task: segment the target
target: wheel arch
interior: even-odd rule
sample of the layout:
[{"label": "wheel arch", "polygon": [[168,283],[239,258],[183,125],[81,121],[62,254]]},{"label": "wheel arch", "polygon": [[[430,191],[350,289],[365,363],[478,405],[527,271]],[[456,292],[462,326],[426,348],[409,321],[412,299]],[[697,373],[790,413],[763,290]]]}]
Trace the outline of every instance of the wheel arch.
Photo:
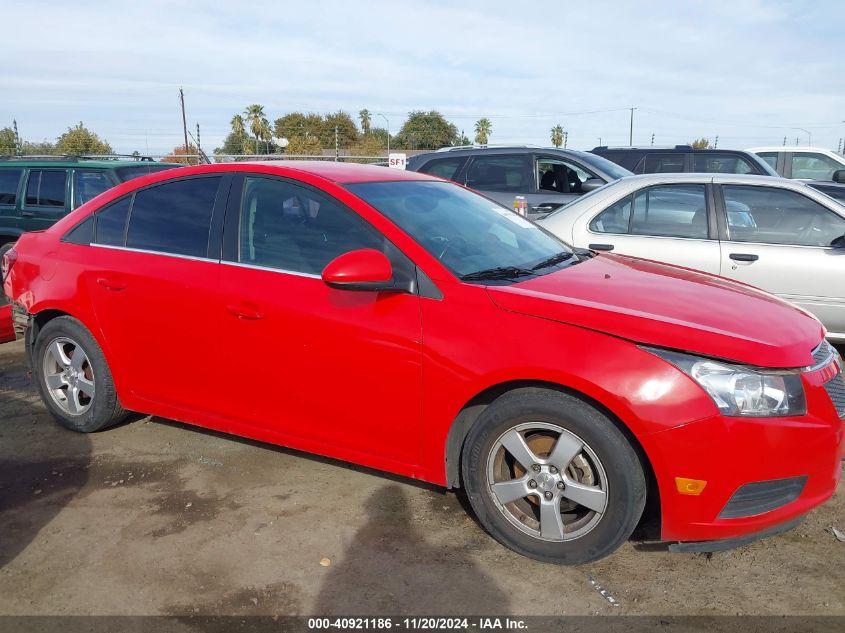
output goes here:
[{"label": "wheel arch", "polygon": [[657,518],[659,523],[660,507],[660,497],[655,474],[649,458],[643,446],[636,436],[623,420],[604,404],[583,392],[555,382],[540,380],[513,380],[490,386],[474,396],[464,405],[455,417],[447,435],[445,452],[446,479],[448,488],[461,488],[461,459],[465,440],[471,428],[485,409],[501,396],[517,389],[528,388],[539,388],[560,392],[578,398],[604,414],[622,433],[631,445],[640,461],[646,479],[647,489],[647,504],[642,518]]}]

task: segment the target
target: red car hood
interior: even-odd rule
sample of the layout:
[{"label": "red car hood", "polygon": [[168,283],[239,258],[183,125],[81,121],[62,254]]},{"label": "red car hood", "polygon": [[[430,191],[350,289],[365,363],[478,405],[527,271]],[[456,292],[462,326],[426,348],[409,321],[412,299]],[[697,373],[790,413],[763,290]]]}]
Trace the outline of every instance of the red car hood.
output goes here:
[{"label": "red car hood", "polygon": [[601,255],[557,272],[509,286],[489,286],[488,292],[493,302],[502,309],[587,328],[641,343],[687,351],[764,367],[781,368],[813,365],[812,351],[821,341],[825,332],[820,322],[805,312],[761,290],[716,276],[647,260],[615,255]]}]

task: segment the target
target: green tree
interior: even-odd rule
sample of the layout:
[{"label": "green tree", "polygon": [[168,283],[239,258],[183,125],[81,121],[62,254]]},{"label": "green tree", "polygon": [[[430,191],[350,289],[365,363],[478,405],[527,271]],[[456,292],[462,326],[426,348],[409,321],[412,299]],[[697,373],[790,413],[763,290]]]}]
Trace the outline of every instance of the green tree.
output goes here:
[{"label": "green tree", "polygon": [[111,154],[113,151],[110,145],[96,134],[90,131],[81,122],[76,126],[70,128],[58,138],[55,147],[58,152],[64,154],[76,155],[93,154]]},{"label": "green tree", "polygon": [[564,131],[561,125],[557,123],[551,130],[551,142],[554,147],[559,148],[563,143]]},{"label": "green tree", "polygon": [[481,118],[475,124],[475,143],[482,145],[487,145],[490,136],[492,132],[492,124],[490,120],[486,118]]},{"label": "green tree", "polygon": [[709,140],[705,138],[701,138],[693,141],[689,144],[695,149],[710,149],[711,147]]},{"label": "green tree", "polygon": [[364,135],[354,144],[349,147],[349,151],[352,156],[377,156],[383,154],[386,148],[385,137],[380,137],[374,134],[370,133]]},{"label": "green tree", "polygon": [[234,132],[230,132],[224,140],[222,147],[215,149],[215,154],[233,154],[237,155],[248,154],[256,154],[255,140],[245,134],[239,135]]},{"label": "green tree", "polygon": [[342,111],[338,111],[334,113],[325,115],[321,130],[320,139],[324,148],[333,148],[335,145],[335,127],[337,127],[337,138],[339,147],[347,148],[353,144],[358,140],[359,134],[358,130],[352,118],[348,113]]},{"label": "green tree", "polygon": [[446,120],[438,111],[412,111],[391,144],[392,147],[408,149],[434,149],[442,147],[455,145],[459,139],[457,128]]},{"label": "green tree", "polygon": [[0,155],[13,155],[17,153],[17,148],[16,137],[12,128],[7,127],[0,129]]},{"label": "green tree", "polygon": [[269,122],[267,121],[263,106],[258,104],[254,104],[247,106],[244,112],[244,119],[255,139],[255,147],[257,149],[265,131],[269,128]]},{"label": "green tree", "polygon": [[233,134],[237,136],[245,136],[246,132],[246,124],[244,118],[239,114],[235,114],[232,118],[230,122]]},{"label": "green tree", "polygon": [[359,117],[363,133],[366,134],[370,131],[371,121],[371,113],[365,108],[359,111]]},{"label": "green tree", "polygon": [[462,130],[459,134],[455,142],[455,145],[462,146],[471,145],[472,141],[466,135]]},{"label": "green tree", "polygon": [[44,141],[38,142],[23,141],[21,145],[21,154],[26,155],[52,155],[58,153],[57,150],[56,145],[50,142],[45,139]]},{"label": "green tree", "polygon": [[309,137],[295,136],[289,138],[289,144],[287,148],[287,154],[292,155],[297,155],[318,156],[322,154],[322,145],[318,137],[313,136]]},{"label": "green tree", "polygon": [[295,137],[308,138],[314,136],[320,136],[324,122],[320,115],[312,113],[304,114],[300,112],[293,112],[276,119],[274,123],[274,136],[282,138],[286,138],[290,140]]}]

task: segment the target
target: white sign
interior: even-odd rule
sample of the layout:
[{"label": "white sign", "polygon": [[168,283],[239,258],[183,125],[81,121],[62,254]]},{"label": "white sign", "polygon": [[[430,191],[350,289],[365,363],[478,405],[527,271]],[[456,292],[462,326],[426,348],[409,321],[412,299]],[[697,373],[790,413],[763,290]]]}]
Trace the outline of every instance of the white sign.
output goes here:
[{"label": "white sign", "polygon": [[406,153],[389,153],[388,164],[389,168],[402,169],[406,169],[407,157]]}]

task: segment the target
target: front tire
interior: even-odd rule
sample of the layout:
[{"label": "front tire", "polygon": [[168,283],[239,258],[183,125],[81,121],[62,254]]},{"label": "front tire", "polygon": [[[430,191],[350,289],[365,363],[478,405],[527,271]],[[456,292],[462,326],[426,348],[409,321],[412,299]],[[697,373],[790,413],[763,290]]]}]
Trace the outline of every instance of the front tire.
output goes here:
[{"label": "front tire", "polygon": [[501,543],[520,554],[546,562],[570,565],[596,560],[610,554],[629,538],[642,514],[646,497],[646,484],[642,466],[630,442],[608,417],[577,397],[549,389],[523,388],[504,394],[487,408],[472,427],[465,441],[462,459],[462,478],[471,504],[482,526]]},{"label": "front tire", "polygon": [[73,431],[91,433],[111,426],[122,420],[126,414],[119,401],[111,374],[102,351],[93,336],[78,320],[68,316],[61,316],[50,321],[41,328],[36,339],[33,352],[33,371],[41,398],[50,412],[60,424]]}]

